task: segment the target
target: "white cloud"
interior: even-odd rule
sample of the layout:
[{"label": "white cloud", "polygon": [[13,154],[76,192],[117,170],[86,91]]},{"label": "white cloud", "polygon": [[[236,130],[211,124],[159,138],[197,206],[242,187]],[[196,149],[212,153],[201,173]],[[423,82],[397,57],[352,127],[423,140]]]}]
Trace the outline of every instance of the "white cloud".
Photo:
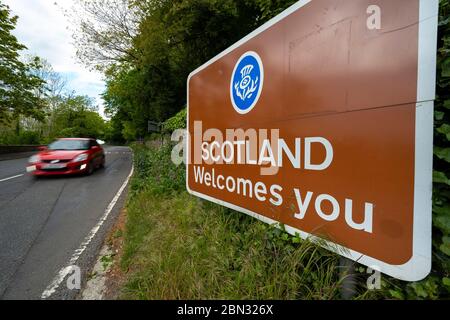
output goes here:
[{"label": "white cloud", "polygon": [[105,86],[101,73],[89,70],[77,62],[76,57],[76,50],[72,43],[72,38],[69,28],[69,22],[63,13],[63,9],[70,9],[73,4],[73,0],[61,0],[57,3],[53,0],[3,0],[3,3],[7,4],[15,15],[20,16],[16,28],[13,32],[20,42],[28,47],[28,53],[36,55],[49,61],[55,70],[64,75],[71,74],[68,78],[68,86],[70,90],[75,90],[77,94],[88,95],[96,99],[100,107],[101,114],[103,115],[103,102],[100,95],[104,90]]}]

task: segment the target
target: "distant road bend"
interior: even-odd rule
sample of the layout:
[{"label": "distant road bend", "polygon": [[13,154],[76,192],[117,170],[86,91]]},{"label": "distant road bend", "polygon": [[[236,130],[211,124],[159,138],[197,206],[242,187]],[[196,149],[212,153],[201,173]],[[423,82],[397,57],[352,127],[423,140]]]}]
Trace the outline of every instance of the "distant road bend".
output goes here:
[{"label": "distant road bend", "polygon": [[0,161],[0,299],[72,299],[77,298],[78,290],[68,290],[65,279],[67,268],[71,263],[80,268],[83,282],[115,218],[123,205],[127,182],[132,171],[132,151],[126,147],[106,147],[105,151],[106,155],[106,168],[95,172],[90,176],[60,177],[35,179],[25,172],[27,158]]}]

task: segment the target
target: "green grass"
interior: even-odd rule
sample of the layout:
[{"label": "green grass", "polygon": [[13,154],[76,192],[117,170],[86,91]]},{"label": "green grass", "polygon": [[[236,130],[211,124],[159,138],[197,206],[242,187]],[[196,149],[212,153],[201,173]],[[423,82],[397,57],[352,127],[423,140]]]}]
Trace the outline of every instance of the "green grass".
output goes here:
[{"label": "green grass", "polygon": [[[185,190],[183,166],[175,167],[170,160],[171,146],[165,146],[159,149],[134,146],[135,175],[132,180],[127,208],[127,220],[124,235],[124,245],[120,263],[125,275],[124,284],[121,290],[121,298],[126,299],[339,299],[342,277],[339,267],[339,255],[324,249],[319,245],[287,234],[283,229],[268,225],[246,215],[189,195]],[[376,293],[365,291],[365,279],[360,277],[357,299],[374,297]]]},{"label": "green grass", "polygon": [[122,270],[128,270],[127,281],[122,293],[123,299],[335,299],[340,297],[339,288],[340,282],[338,269],[339,257],[308,241],[301,241],[276,228],[265,225],[255,219],[219,206],[202,201],[183,192],[176,193],[166,196],[147,190],[133,197],[128,206],[128,218],[125,236],[125,246],[121,264]]}]

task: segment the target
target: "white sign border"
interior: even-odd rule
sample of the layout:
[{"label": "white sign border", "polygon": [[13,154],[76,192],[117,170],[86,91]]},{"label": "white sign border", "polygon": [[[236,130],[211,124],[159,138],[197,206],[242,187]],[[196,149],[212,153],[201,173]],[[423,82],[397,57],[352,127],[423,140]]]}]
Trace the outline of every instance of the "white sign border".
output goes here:
[{"label": "white sign border", "polygon": [[[293,235],[298,234],[301,238],[317,241],[324,247],[345,257],[401,280],[408,281],[419,281],[423,279],[430,273],[431,267],[432,232],[432,192],[433,184],[432,180],[433,160],[433,132],[436,66],[437,38],[439,0],[419,0],[419,39],[417,100],[416,109],[415,150],[414,208],[413,227],[413,256],[408,262],[402,265],[391,265],[353,250],[344,247],[332,242],[326,241],[313,235],[287,225],[284,226],[286,231]],[[189,134],[189,87],[190,79],[196,74],[221,58],[299,9],[311,2],[313,0],[300,0],[278,15],[192,72],[187,78],[187,104],[186,167],[186,189],[190,194],[246,214],[268,224],[279,224],[279,222],[249,210],[195,191],[190,189],[188,180],[190,139]]]}]

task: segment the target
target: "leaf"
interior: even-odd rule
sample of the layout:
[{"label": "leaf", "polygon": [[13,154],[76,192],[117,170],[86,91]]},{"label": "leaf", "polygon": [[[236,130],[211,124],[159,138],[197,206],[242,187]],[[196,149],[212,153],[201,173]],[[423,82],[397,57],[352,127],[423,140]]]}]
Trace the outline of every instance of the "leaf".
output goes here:
[{"label": "leaf", "polygon": [[450,142],[450,125],[448,124],[443,124],[443,125],[439,127],[436,131],[446,136],[447,140],[449,140]]},{"label": "leaf", "polygon": [[445,184],[450,186],[450,181],[445,174],[445,173],[437,171],[433,171],[433,182],[436,183],[440,183]]},{"label": "leaf", "polygon": [[443,120],[445,113],[440,111],[435,111],[435,119],[439,121],[442,120]]},{"label": "leaf", "polygon": [[427,298],[428,296],[428,294],[424,287],[425,286],[420,285],[416,283],[415,283],[410,286],[414,289],[415,294],[419,297],[423,298]]},{"label": "leaf", "polygon": [[442,27],[448,24],[449,24],[450,21],[450,17],[444,20],[439,21],[439,27]]},{"label": "leaf", "polygon": [[395,290],[389,290],[389,293],[392,297],[396,299],[403,300],[404,298],[404,296],[402,292]]},{"label": "leaf", "polygon": [[450,256],[450,237],[446,236],[444,236],[443,239],[443,243],[439,248],[440,250],[448,256]]},{"label": "leaf", "polygon": [[450,148],[446,148],[436,147],[434,149],[434,155],[435,155],[440,159],[450,163]]},{"label": "leaf", "polygon": [[450,234],[450,216],[448,215],[440,215],[436,217],[435,217],[433,221],[434,226],[440,229],[443,233],[447,235]]},{"label": "leaf", "polygon": [[445,276],[442,280],[443,285],[448,289],[446,290],[450,290],[450,278],[446,277]]},{"label": "leaf", "polygon": [[450,204],[445,204],[447,205],[441,206],[434,205],[433,207],[433,211],[435,214],[442,215],[450,215]]},{"label": "leaf", "polygon": [[446,100],[445,100],[443,104],[444,108],[449,109],[450,111],[450,99]]},{"label": "leaf", "polygon": [[448,58],[441,62],[442,74],[441,72],[442,77],[450,77],[450,59]]},{"label": "leaf", "polygon": [[429,277],[421,281],[409,284],[408,287],[413,290],[413,295],[420,298],[431,299],[436,299],[438,296],[439,289],[438,285],[439,281],[438,278],[434,277]]}]

